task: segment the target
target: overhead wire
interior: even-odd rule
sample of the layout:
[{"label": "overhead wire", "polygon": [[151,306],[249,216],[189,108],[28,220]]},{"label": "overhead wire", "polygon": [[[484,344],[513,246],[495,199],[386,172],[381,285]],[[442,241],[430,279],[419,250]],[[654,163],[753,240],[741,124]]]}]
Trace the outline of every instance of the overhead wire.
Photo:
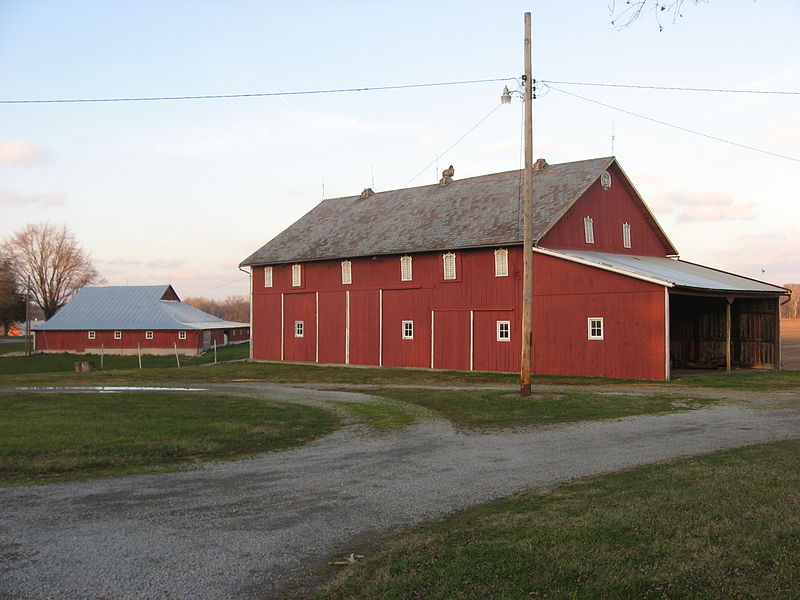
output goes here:
[{"label": "overhead wire", "polygon": [[428,164],[402,186],[404,188],[407,186],[421,175],[431,166],[451,150],[492,115],[503,103],[499,103],[464,134],[443,152],[438,154],[436,158]]},{"label": "overhead wire", "polygon": [[433,87],[454,86],[508,81],[514,78],[506,77],[504,78],[497,78],[442,82],[436,82],[382,86],[329,89],[285,91],[256,93],[172,96],[142,97],[102,98],[43,99],[0,100],[0,104],[42,104],[65,103],[102,103],[127,102],[171,101],[227,99],[284,96],[313,95],[394,90]]},{"label": "overhead wire", "polygon": [[647,85],[591,82],[558,81],[552,80],[540,80],[540,82],[547,84],[604,87],[634,89],[644,89],[666,91],[680,91],[714,93],[742,94],[787,95],[800,95],[800,91],[770,90],[734,89],[685,87],[673,86]]},{"label": "overhead wire", "polygon": [[678,130],[737,147],[784,159],[787,160],[800,163],[800,159],[729,140],[720,137],[690,129],[625,109],[608,104],[603,102],[560,89],[548,84],[550,88],[554,91],[567,95],[626,114],[645,120]]}]

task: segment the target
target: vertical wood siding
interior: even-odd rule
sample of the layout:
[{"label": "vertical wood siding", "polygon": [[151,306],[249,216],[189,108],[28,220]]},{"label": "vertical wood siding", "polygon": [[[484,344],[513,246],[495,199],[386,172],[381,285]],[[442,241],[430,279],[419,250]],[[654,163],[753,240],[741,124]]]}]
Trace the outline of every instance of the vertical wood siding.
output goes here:
[{"label": "vertical wood siding", "polygon": [[[558,248],[584,250],[653,256],[665,256],[670,254],[670,249],[656,231],[639,199],[634,196],[631,188],[624,184],[622,173],[613,168],[612,173],[612,187],[605,191],[597,180],[540,241],[541,246],[554,249]],[[586,216],[592,217],[593,221],[595,244],[585,243],[584,220]],[[624,248],[622,226],[625,222],[631,226],[631,248]]]}]

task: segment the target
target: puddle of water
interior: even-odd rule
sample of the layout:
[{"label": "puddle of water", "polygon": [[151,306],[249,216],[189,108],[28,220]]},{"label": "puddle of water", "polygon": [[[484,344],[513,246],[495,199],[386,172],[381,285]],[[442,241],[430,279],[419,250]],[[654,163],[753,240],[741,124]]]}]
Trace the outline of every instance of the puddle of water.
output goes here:
[{"label": "puddle of water", "polygon": [[38,386],[32,386],[28,387],[15,387],[14,389],[20,391],[74,391],[104,393],[114,393],[130,391],[134,392],[139,391],[147,392],[164,391],[196,392],[209,391],[209,388],[177,387],[139,386]]}]

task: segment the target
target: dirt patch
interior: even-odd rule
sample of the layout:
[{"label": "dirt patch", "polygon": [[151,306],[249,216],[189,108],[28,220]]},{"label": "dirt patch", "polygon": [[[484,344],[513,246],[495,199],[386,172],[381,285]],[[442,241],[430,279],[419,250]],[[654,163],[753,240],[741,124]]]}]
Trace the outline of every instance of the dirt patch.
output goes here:
[{"label": "dirt patch", "polygon": [[781,356],[783,364],[783,368],[787,370],[800,370],[800,319],[785,319],[781,321]]}]

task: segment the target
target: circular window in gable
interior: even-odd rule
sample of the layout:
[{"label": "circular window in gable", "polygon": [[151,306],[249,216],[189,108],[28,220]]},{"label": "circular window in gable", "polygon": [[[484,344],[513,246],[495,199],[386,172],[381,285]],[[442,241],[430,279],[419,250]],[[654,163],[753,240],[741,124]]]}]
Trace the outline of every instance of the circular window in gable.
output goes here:
[{"label": "circular window in gable", "polygon": [[600,177],[600,182],[603,189],[606,190],[610,189],[611,185],[611,176],[608,171],[604,171]]}]

